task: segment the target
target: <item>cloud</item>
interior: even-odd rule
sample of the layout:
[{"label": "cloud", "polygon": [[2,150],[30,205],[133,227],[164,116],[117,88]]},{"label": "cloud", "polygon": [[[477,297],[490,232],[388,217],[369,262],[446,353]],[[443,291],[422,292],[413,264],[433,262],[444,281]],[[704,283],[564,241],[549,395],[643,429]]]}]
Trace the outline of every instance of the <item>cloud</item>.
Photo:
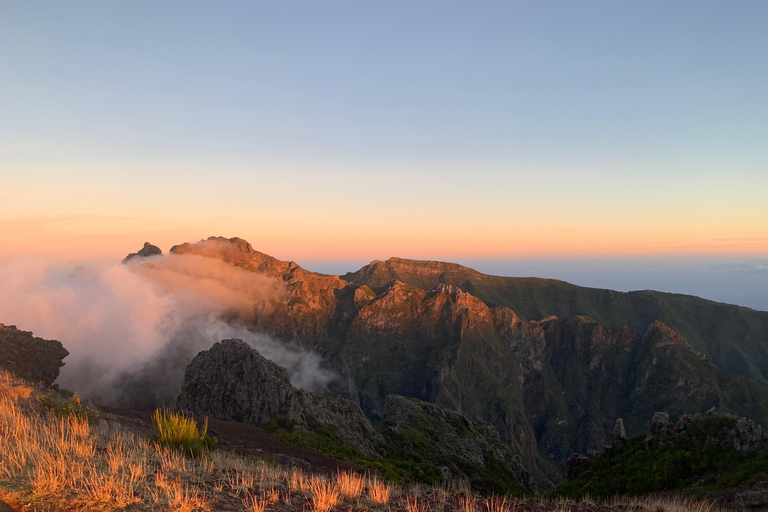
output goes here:
[{"label": "cloud", "polygon": [[148,407],[172,404],[180,388],[185,367],[194,355],[224,338],[241,338],[267,357],[288,370],[294,385],[311,390],[324,389],[335,376],[324,368],[319,355],[278,340],[265,333],[252,332],[243,327],[254,316],[254,308],[268,308],[284,291],[278,280],[229,265],[217,259],[191,255],[169,255],[140,260],[133,265],[94,262],[61,265],[39,258],[15,258],[0,264],[0,322],[16,325],[41,337],[60,340],[70,352],[58,383],[105,403]]}]

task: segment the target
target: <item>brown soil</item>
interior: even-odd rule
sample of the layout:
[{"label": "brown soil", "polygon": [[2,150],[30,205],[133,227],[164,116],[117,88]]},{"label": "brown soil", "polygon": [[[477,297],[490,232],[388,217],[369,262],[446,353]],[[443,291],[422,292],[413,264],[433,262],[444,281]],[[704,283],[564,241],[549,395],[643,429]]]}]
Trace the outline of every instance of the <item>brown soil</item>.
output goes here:
[{"label": "brown soil", "polygon": [[[309,450],[288,445],[275,438],[258,426],[229,421],[209,420],[209,432],[218,442],[217,449],[231,451],[240,455],[271,458],[282,465],[297,466],[309,472],[335,472],[339,470],[361,471],[367,469],[355,463],[344,461]],[[128,429],[147,436],[152,429],[151,412],[102,406],[98,406],[101,414],[112,421],[118,422]]]}]

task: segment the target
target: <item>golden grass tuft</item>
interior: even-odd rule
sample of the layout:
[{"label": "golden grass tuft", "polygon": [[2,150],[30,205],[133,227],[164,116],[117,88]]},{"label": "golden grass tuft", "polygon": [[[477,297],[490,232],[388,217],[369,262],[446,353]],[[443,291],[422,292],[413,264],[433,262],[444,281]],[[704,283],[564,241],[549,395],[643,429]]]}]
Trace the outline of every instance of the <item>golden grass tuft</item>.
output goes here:
[{"label": "golden grass tuft", "polygon": [[329,512],[340,500],[341,496],[339,490],[335,484],[315,475],[310,478],[310,486],[312,494],[313,511],[317,512]]},{"label": "golden grass tuft", "polygon": [[392,486],[381,482],[375,479],[370,479],[368,483],[369,495],[370,499],[376,503],[381,504],[385,504],[389,503],[392,492]]},{"label": "golden grass tuft", "polygon": [[488,512],[511,512],[512,508],[508,502],[506,497],[496,496],[492,496],[485,500],[485,510]]},{"label": "golden grass tuft", "polygon": [[365,485],[365,479],[358,474],[354,473],[338,471],[336,475],[336,484],[342,496],[346,498],[358,498],[362,495]]}]

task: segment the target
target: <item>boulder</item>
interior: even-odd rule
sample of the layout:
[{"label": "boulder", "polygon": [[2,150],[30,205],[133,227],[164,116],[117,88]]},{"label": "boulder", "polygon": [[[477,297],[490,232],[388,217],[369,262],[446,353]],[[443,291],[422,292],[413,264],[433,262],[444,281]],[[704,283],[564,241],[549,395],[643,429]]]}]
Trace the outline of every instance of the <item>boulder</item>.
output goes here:
[{"label": "boulder", "polygon": [[339,440],[367,455],[377,455],[383,440],[380,434],[369,422],[357,404],[340,397],[322,397],[293,386],[285,369],[265,358],[240,339],[227,339],[215,344],[208,350],[200,352],[187,366],[181,392],[177,401],[177,408],[190,411],[199,416],[209,416],[215,419],[261,425],[273,419],[278,419],[291,424],[293,428],[306,431],[332,430],[338,433]]},{"label": "boulder", "polygon": [[58,340],[47,340],[34,336],[29,332],[19,330],[13,325],[6,326],[0,323],[0,368],[11,372],[22,378],[35,382],[41,382],[47,386],[51,386],[58,376],[61,367],[65,364],[63,360],[69,353]]}]

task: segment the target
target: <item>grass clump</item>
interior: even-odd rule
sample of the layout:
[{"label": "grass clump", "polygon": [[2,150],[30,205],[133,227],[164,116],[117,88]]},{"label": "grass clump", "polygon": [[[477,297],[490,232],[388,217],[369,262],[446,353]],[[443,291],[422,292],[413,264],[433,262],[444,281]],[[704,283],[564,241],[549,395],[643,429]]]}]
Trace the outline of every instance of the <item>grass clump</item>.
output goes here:
[{"label": "grass clump", "polygon": [[52,411],[62,418],[68,418],[72,417],[83,420],[87,420],[90,425],[94,425],[98,421],[99,411],[90,407],[83,405],[78,394],[65,391],[58,396],[52,395],[38,395],[36,398],[38,402],[46,408]]},{"label": "grass clump", "polygon": [[153,430],[148,439],[157,445],[176,449],[194,458],[198,458],[216,448],[217,442],[214,438],[207,434],[208,418],[204,420],[202,429],[198,431],[197,420],[180,412],[175,412],[162,409],[156,409],[152,417],[153,425]]}]

